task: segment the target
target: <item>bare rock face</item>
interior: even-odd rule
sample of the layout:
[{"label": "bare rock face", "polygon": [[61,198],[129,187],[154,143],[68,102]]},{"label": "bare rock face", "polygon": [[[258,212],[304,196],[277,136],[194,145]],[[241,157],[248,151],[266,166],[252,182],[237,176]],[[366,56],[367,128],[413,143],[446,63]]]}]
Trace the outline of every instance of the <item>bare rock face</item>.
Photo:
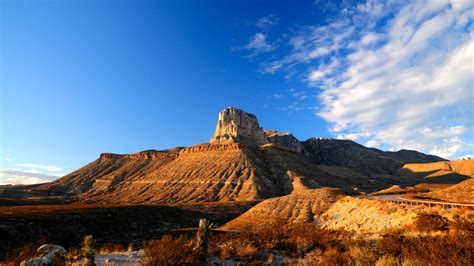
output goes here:
[{"label": "bare rock face", "polygon": [[255,115],[246,112],[240,109],[237,109],[233,107],[228,107],[219,113],[219,117],[215,132],[210,141],[210,144],[239,142],[247,144],[258,144],[258,145],[267,143],[263,129],[259,125],[258,121]]},{"label": "bare rock face", "polygon": [[155,159],[172,158],[176,158],[178,155],[178,153],[162,152],[158,151],[155,151],[151,152],[141,152],[133,154],[122,154],[106,153],[102,153],[99,158],[108,159],[118,159],[120,158],[137,159],[145,160],[150,159]]},{"label": "bare rock face", "polygon": [[298,153],[302,153],[304,149],[304,148],[303,144],[290,133],[282,133],[277,131],[271,130],[265,130],[264,132],[267,140],[271,143],[273,143],[283,147],[287,149]]},{"label": "bare rock face", "polygon": [[[186,203],[229,201],[251,201],[290,194],[292,181],[294,190],[300,190],[303,184],[309,188],[324,187],[338,188],[344,191],[372,191],[396,185],[411,185],[419,181],[418,177],[406,176],[398,177],[400,167],[412,160],[434,160],[438,159],[412,151],[387,152],[365,147],[352,141],[318,138],[314,138],[301,142],[290,133],[282,133],[271,130],[262,130],[255,115],[233,107],[229,107],[220,112],[215,132],[210,142],[188,147],[179,147],[166,150],[148,150],[133,154],[118,154],[104,153],[98,159],[75,171],[61,178],[51,182],[37,185],[27,190],[22,187],[0,187],[0,196],[28,199],[35,192],[34,196],[60,196],[72,201],[112,203]],[[308,177],[298,179],[293,176]]]}]

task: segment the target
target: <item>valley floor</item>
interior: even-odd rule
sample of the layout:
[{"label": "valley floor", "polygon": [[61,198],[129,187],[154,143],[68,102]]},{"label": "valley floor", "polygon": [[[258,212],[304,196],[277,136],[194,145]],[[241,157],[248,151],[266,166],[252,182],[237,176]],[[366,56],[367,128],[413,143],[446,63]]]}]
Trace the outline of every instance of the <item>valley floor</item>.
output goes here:
[{"label": "valley floor", "polygon": [[[54,243],[65,247],[69,254],[78,254],[82,237],[93,234],[97,252],[96,259],[97,265],[135,265],[194,264],[202,260],[192,251],[195,244],[196,226],[200,218],[206,218],[215,223],[214,228],[227,224],[233,225],[211,230],[209,238],[209,252],[206,263],[216,262],[220,265],[234,265],[238,263],[302,265],[326,265],[331,264],[374,265],[383,259],[395,266],[413,262],[417,265],[447,265],[452,264],[467,265],[474,260],[474,216],[471,211],[462,209],[448,209],[401,205],[378,200],[345,196],[338,196],[335,202],[325,208],[314,221],[294,220],[274,220],[260,216],[257,224],[251,225],[252,219],[256,214],[244,215],[255,203],[200,204],[187,206],[65,205],[0,207],[0,239],[9,241],[2,241],[2,259],[17,262],[32,255],[39,244]],[[267,207],[272,208],[272,204],[259,204],[256,210],[264,215],[273,213],[265,211]],[[250,217],[247,223],[237,222],[244,217]],[[296,197],[300,203],[303,199],[300,192]],[[282,202],[293,202],[291,195]],[[127,246],[133,251],[125,252]]]}]

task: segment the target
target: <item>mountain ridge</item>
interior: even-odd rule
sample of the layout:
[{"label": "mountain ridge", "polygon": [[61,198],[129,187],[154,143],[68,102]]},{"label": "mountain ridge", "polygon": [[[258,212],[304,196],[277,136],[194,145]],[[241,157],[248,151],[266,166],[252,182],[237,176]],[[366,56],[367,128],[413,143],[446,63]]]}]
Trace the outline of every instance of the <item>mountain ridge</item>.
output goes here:
[{"label": "mountain ridge", "polygon": [[178,147],[165,150],[148,150],[132,154],[102,153],[98,159],[67,175],[51,182],[37,186],[34,190],[55,193],[63,193],[65,197],[75,201],[114,203],[122,202],[137,203],[190,203],[212,201],[251,201],[286,195],[292,192],[292,178],[287,175],[289,171],[299,176],[305,176],[305,182],[309,188],[331,187],[338,188],[347,193],[369,192],[394,185],[409,185],[417,182],[417,178],[396,176],[397,170],[408,162],[441,161],[445,159],[416,152],[387,152],[365,147],[352,141],[323,138],[312,138],[301,142],[290,133],[283,133],[273,130],[265,130],[261,128],[255,115],[233,107],[228,107],[219,114],[215,132],[209,143],[203,143],[188,147]]}]

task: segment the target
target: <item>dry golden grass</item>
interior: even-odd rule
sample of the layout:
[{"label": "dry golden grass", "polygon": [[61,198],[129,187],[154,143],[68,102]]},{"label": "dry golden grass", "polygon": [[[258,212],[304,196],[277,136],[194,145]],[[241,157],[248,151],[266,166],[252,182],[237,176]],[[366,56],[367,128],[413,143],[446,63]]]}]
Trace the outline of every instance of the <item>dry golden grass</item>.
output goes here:
[{"label": "dry golden grass", "polygon": [[[247,264],[260,265],[268,262],[276,253],[285,258],[285,264],[292,265],[404,265],[408,266],[427,265],[470,265],[474,259],[474,231],[472,218],[458,217],[456,221],[447,220],[447,227],[439,228],[434,228],[430,230],[443,230],[448,233],[441,235],[434,235],[424,234],[413,236],[400,232],[392,232],[373,240],[355,239],[352,233],[341,230],[326,230],[310,224],[302,225],[279,223],[270,224],[266,227],[253,228],[240,232],[233,232],[211,231],[209,242],[209,253],[208,262],[211,257],[223,260],[230,260]],[[148,241],[143,244],[146,265],[195,265],[204,262],[204,258],[200,257],[193,250],[193,237],[164,235],[161,239]],[[21,259],[29,255],[36,249],[36,245],[27,245],[17,253]],[[417,217],[416,221],[426,220],[430,223],[442,219],[432,214],[425,214]],[[102,251],[123,250],[121,246],[112,244],[102,246]],[[11,260],[12,265],[17,261]],[[75,253],[71,249],[70,254]]]},{"label": "dry golden grass", "polygon": [[447,188],[435,191],[427,194],[429,197],[437,198],[442,200],[459,202],[474,203],[474,178],[471,178],[454,185]]},{"label": "dry golden grass", "polygon": [[143,248],[145,255],[144,261],[146,265],[154,266],[169,265],[189,265],[198,263],[199,259],[196,252],[194,252],[191,240],[184,237],[174,238],[169,235],[165,235],[159,240],[152,240],[145,242]]},{"label": "dry golden grass", "polygon": [[349,231],[353,231],[357,234],[378,234],[385,231],[405,227],[412,223],[417,213],[422,207],[415,207],[402,206],[392,203],[366,199],[362,198],[345,197],[332,205],[322,216],[322,226],[329,229],[335,229],[342,228]]},{"label": "dry golden grass", "polygon": [[121,253],[125,251],[127,251],[126,250],[123,245],[119,244],[113,244],[109,243],[109,244],[102,245],[98,250],[98,254],[104,254],[117,253]]},{"label": "dry golden grass", "polygon": [[400,265],[400,260],[397,258],[393,256],[387,255],[381,257],[376,261],[375,266],[396,266]]}]

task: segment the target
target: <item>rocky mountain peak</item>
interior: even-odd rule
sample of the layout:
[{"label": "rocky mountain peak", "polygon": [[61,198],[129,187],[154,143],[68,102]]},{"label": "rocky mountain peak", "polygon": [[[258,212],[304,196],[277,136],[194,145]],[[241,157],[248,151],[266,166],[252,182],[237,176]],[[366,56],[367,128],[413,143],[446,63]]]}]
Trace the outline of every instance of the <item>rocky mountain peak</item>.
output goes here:
[{"label": "rocky mountain peak", "polygon": [[219,113],[218,121],[215,132],[210,141],[212,144],[221,143],[239,142],[243,143],[254,144],[252,143],[261,144],[267,143],[263,129],[261,128],[255,115],[251,114],[239,109],[230,106]]}]

